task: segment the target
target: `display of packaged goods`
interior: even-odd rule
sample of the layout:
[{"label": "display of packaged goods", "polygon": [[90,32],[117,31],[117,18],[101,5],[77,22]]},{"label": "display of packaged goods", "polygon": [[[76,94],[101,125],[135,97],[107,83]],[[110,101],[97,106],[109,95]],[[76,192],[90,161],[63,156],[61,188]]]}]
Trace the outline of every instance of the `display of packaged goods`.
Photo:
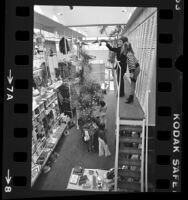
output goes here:
[{"label": "display of packaged goods", "polygon": [[34,114],[37,115],[40,113],[38,106],[34,111]]},{"label": "display of packaged goods", "polygon": [[93,176],[93,189],[97,189],[97,181],[96,176],[93,175],[92,178]]},{"label": "display of packaged goods", "polygon": [[50,136],[50,141],[49,139],[50,143],[55,144],[57,142],[57,138],[51,137]]},{"label": "display of packaged goods", "polygon": [[41,112],[40,116],[41,122],[42,120],[45,116],[45,110]]},{"label": "display of packaged goods", "polygon": [[54,143],[47,143],[46,146],[46,148],[52,149],[54,147]]},{"label": "display of packaged goods", "polygon": [[54,128],[56,127],[54,127],[53,131],[52,129],[53,135],[55,134],[59,127]]},{"label": "display of packaged goods", "polygon": [[39,122],[36,127],[37,128],[39,132],[41,132],[42,126]]},{"label": "display of packaged goods", "polygon": [[[60,118],[61,120],[60,114],[59,103],[57,97],[57,93],[52,89],[47,91],[42,95],[37,97],[33,97],[33,102],[32,123],[33,127],[32,138],[32,161],[34,164],[43,168],[45,163],[46,163],[51,153],[65,129],[65,125],[59,124]],[[32,169],[32,183],[37,177],[37,175],[41,169]],[[69,122],[70,118],[64,114],[62,115],[64,123]],[[46,118],[46,124],[49,126],[44,126],[44,118]],[[72,181],[78,183],[78,177],[77,179]],[[58,85],[60,86],[62,84],[62,80],[61,83],[59,81]],[[78,175],[82,175],[84,173],[81,173]]]},{"label": "display of packaged goods", "polygon": [[42,143],[41,145],[37,147],[36,152],[37,158],[39,156],[43,149],[42,147]]},{"label": "display of packaged goods", "polygon": [[83,190],[84,189],[90,189],[91,188],[91,184],[88,182],[82,185]]},{"label": "display of packaged goods", "polygon": [[70,182],[71,184],[75,184],[75,186],[78,182],[79,176],[74,174],[72,174],[70,178]]},{"label": "display of packaged goods", "polygon": [[93,175],[94,173],[94,171],[92,170],[87,171],[89,172],[89,175]]},{"label": "display of packaged goods", "polygon": [[33,155],[36,151],[36,146],[38,145],[34,144],[32,146],[32,153]]},{"label": "display of packaged goods", "polygon": [[44,109],[44,104],[42,103],[38,106],[39,112],[43,111],[41,110]]},{"label": "display of packaged goods", "polygon": [[79,183],[79,185],[85,184],[86,183],[88,179],[87,175],[82,175],[84,176],[80,176]]},{"label": "display of packaged goods", "polygon": [[43,151],[40,155],[36,162],[36,164],[38,164],[42,165],[44,162],[44,161],[48,155],[49,152],[45,151]]},{"label": "display of packaged goods", "polygon": [[37,153],[36,153],[32,155],[32,159],[35,164],[36,162],[38,158],[38,157]]},{"label": "display of packaged goods", "polygon": [[55,139],[59,138],[60,136],[60,134],[54,134],[51,136]]},{"label": "display of packaged goods", "polygon": [[34,165],[31,170],[32,173],[30,174],[32,174],[32,178],[34,178],[39,172],[41,168],[41,166],[39,165]]},{"label": "display of packaged goods", "polygon": [[36,125],[38,123],[36,118],[33,118],[33,122],[32,120],[33,125]]},{"label": "display of packaged goods", "polygon": [[75,168],[74,166],[73,173],[73,174],[77,174],[82,175],[84,171],[84,169],[80,166],[76,166]]}]

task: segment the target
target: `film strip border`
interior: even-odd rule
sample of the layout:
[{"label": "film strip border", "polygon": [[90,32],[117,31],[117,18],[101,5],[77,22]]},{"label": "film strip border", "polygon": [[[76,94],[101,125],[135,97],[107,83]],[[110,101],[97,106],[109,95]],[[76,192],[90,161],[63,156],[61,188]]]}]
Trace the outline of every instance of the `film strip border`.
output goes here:
[{"label": "film strip border", "polygon": [[[31,191],[31,141],[32,123],[31,125],[32,109],[32,105],[31,101],[32,97],[32,55],[33,43],[32,39],[33,29],[33,6],[31,1],[7,1],[7,12],[5,29],[6,33],[5,64],[5,74],[4,78],[5,92],[4,114],[3,163],[3,192],[5,198],[12,198],[16,196],[23,197],[29,197],[32,193],[40,194],[36,191]],[[156,192],[180,191],[181,186],[180,182],[181,150],[181,123],[182,111],[181,113],[182,95],[182,74],[175,68],[182,62],[176,59],[181,51],[182,44],[177,51],[177,42],[179,42],[179,33],[174,31],[174,25],[177,25],[177,20],[180,14],[174,8],[174,2],[171,9],[167,9],[172,4],[166,5],[157,5],[158,9],[158,40],[157,79],[156,98],[157,104],[156,109],[157,113],[156,120],[156,143],[155,147],[156,157],[156,178],[155,183]],[[183,31],[183,27],[179,27],[181,31]],[[183,5],[177,3],[178,7]]]},{"label": "film strip border", "polygon": [[176,23],[174,19],[177,17],[177,13],[175,10],[165,9],[161,9],[158,13],[158,45],[157,49],[158,53],[157,68],[157,79],[156,98],[157,102],[156,113],[157,114],[156,121],[156,145],[155,149],[156,153],[156,188],[158,192],[170,191],[173,192],[181,192],[181,126],[182,116],[181,109],[182,101],[181,103],[182,97],[181,89],[182,87],[182,78],[180,62],[181,56],[179,57],[170,49],[174,49],[178,48],[178,44],[174,41],[178,40],[178,36],[172,25]]}]

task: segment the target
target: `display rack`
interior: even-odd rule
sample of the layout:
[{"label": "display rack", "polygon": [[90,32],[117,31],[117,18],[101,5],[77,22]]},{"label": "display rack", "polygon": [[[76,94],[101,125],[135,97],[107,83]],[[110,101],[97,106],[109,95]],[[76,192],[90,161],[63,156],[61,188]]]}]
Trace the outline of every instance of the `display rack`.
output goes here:
[{"label": "display rack", "polygon": [[[55,83],[48,88],[52,90],[49,90],[45,95],[38,97],[33,97],[33,114],[32,121],[33,125],[32,140],[32,157],[31,186],[33,186],[36,180],[40,174],[43,168],[46,164],[62,135],[67,126],[69,119],[69,118],[60,114],[58,102],[56,89],[62,84],[62,81],[60,81]],[[48,115],[50,115],[49,121],[45,118],[48,118]],[[46,125],[44,119],[46,119]],[[43,157],[43,159],[40,158]],[[42,156],[45,155],[44,157]]]},{"label": "display rack", "polygon": [[[32,156],[31,179],[31,188],[47,164],[48,167],[48,161],[51,155],[55,149],[58,142],[66,129],[68,123],[70,119],[73,115],[71,107],[71,102],[70,85],[69,81],[65,83],[65,79],[70,78],[70,73],[68,70],[69,64],[67,60],[69,58],[65,55],[63,55],[64,61],[66,68],[63,69],[63,74],[67,69],[67,76],[63,78],[62,76],[63,80],[57,81],[60,77],[56,77],[55,71],[58,67],[58,64],[60,61],[57,56],[58,52],[56,49],[56,45],[53,41],[49,41],[45,34],[45,32],[40,29],[40,34],[44,34],[44,42],[41,38],[42,43],[36,45],[36,49],[34,45],[33,66],[33,75],[37,76],[41,76],[40,70],[44,69],[40,66],[44,63],[48,80],[47,81],[43,88],[39,84],[39,96],[33,95],[32,116],[32,123],[33,127],[32,136]],[[59,100],[59,94],[64,97],[62,103],[60,98]],[[54,52],[48,52],[51,48]],[[67,55],[67,47],[65,45],[66,51]],[[70,68],[73,70],[73,67]]]},{"label": "display rack", "polygon": [[[37,167],[39,168],[38,173],[36,173],[34,177],[33,175],[31,181],[31,185],[32,187],[40,174],[43,168],[46,164],[52,153],[57,145],[57,144],[63,133],[66,128],[67,124],[64,124],[59,127],[58,128],[52,136],[50,139],[49,137],[48,144],[53,144],[53,147],[51,148],[47,148],[43,149],[38,157],[39,159],[39,157],[42,153],[43,152],[47,152],[47,155],[43,163],[41,164],[43,165],[36,164],[32,164],[32,171]],[[54,136],[56,137],[53,137]]]}]

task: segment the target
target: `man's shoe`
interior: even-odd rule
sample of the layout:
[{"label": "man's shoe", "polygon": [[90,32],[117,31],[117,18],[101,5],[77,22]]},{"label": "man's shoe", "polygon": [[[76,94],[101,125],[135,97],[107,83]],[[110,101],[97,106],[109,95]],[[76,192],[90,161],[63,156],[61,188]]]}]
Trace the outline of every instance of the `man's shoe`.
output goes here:
[{"label": "man's shoe", "polygon": [[131,103],[132,103],[134,99],[134,95],[130,95],[127,100],[126,103],[130,104]]}]

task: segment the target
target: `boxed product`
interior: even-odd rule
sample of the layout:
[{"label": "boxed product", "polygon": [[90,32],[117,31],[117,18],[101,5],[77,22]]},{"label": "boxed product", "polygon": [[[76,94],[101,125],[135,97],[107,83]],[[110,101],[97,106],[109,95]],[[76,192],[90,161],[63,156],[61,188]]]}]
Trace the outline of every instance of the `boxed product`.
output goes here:
[{"label": "boxed product", "polygon": [[84,169],[80,166],[76,166],[73,171],[73,174],[76,174],[81,176],[82,174],[83,176]]},{"label": "boxed product", "polygon": [[72,174],[70,178],[70,182],[71,184],[75,184],[75,186],[78,182],[79,176],[74,174]]},{"label": "boxed product", "polygon": [[79,185],[86,184],[86,183],[88,179],[87,175],[84,175],[80,177],[79,181]]}]

